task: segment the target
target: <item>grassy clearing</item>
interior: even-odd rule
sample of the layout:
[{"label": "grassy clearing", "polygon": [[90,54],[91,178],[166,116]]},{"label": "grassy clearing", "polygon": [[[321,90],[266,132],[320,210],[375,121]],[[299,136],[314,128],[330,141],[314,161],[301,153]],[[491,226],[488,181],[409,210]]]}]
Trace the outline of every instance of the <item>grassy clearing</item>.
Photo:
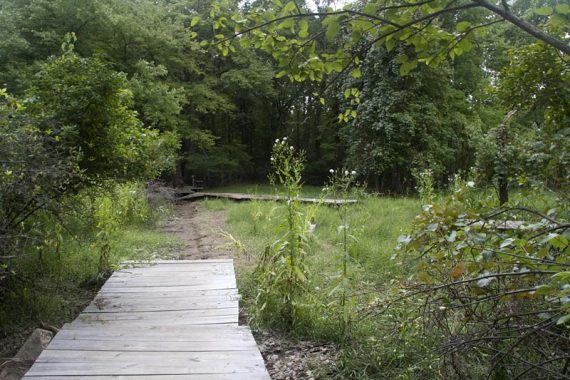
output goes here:
[{"label": "grassy clearing", "polygon": [[[18,258],[9,263],[13,275],[4,280],[0,285],[0,340],[2,344],[1,351],[6,357],[16,348],[20,339],[25,337],[31,329],[38,327],[43,323],[58,327],[74,318],[93,297],[105,278],[98,270],[102,242],[100,231],[90,222],[91,206],[104,204],[108,200],[109,194],[102,194],[84,203],[76,214],[68,215],[64,221],[67,228],[61,236],[61,244],[57,250],[51,245],[31,247]],[[116,214],[110,217],[119,220],[116,228],[110,232],[106,241],[110,244],[109,265],[114,269],[122,260],[145,260],[164,256],[180,247],[182,243],[176,239],[154,231],[154,223],[158,218],[165,217],[167,209],[163,205],[156,209],[151,209],[142,196],[130,187],[113,194]]]},{"label": "grassy clearing", "polygon": [[[302,205],[302,213],[313,218],[316,228],[309,238],[311,247],[307,262],[310,274],[305,286],[306,290],[297,305],[302,312],[302,321],[289,330],[279,322],[278,316],[261,321],[253,319],[253,324],[280,331],[297,338],[336,342],[342,349],[341,360],[328,372],[321,372],[321,378],[388,378],[392,379],[451,378],[457,375],[436,349],[444,337],[435,329],[426,329],[420,310],[423,304],[421,296],[401,299],[401,293],[392,293],[405,289],[411,278],[410,268],[417,263],[415,258],[412,263],[403,257],[392,259],[399,236],[409,231],[415,217],[422,210],[420,200],[412,198],[362,197],[357,205],[348,206],[348,223],[351,233],[356,239],[350,247],[351,259],[348,279],[343,286],[348,290],[350,307],[348,312],[341,306],[340,297],[345,293],[334,291],[342,277],[342,235],[339,231],[341,217],[336,207]],[[278,227],[286,217],[283,204],[259,201],[237,203],[216,200],[205,202],[207,208],[227,209],[230,232],[245,256],[250,257],[249,265],[240,267],[238,280],[247,310],[255,316],[259,279],[254,266],[265,250],[285,232]],[[556,196],[525,189],[511,192],[511,205],[536,208],[544,211],[556,206]],[[462,203],[487,209],[496,208],[496,195],[492,190],[484,191],[469,191]],[[467,371],[474,374],[484,374],[481,355],[465,358]],[[351,325],[348,335],[342,331],[348,319]],[[438,194],[436,202],[445,203],[448,198]],[[397,304],[389,302],[399,298]],[[238,186],[232,191],[241,191]]]},{"label": "grassy clearing", "polygon": [[[332,373],[320,373],[323,378],[373,378],[378,377],[397,378],[417,378],[419,367],[425,376],[436,376],[437,366],[431,350],[430,342],[423,337],[419,328],[404,331],[400,328],[401,316],[406,314],[406,309],[398,309],[389,314],[380,316],[368,316],[367,307],[377,301],[376,295],[390,283],[402,279],[407,274],[397,260],[392,260],[398,237],[409,229],[414,218],[421,210],[419,200],[413,198],[365,197],[356,205],[349,206],[348,223],[351,232],[357,239],[350,247],[354,259],[349,267],[350,285],[350,300],[354,315],[353,326],[349,335],[341,334],[343,308],[339,305],[339,295],[333,291],[338,281],[342,264],[342,243],[339,231],[340,218],[337,207],[303,205],[302,210],[307,215],[312,215],[316,228],[310,238],[311,251],[306,259],[311,276],[305,286],[307,290],[299,302],[303,320],[291,331],[282,331],[295,337],[337,342],[343,349],[342,359]],[[253,312],[255,308],[256,282],[255,264],[263,252],[282,232],[278,227],[284,215],[284,209],[279,203],[259,201],[235,203],[228,201],[204,201],[205,207],[212,209],[227,208],[230,232],[243,252],[251,258],[249,265],[240,267],[238,280],[246,308]],[[276,320],[263,325],[275,329],[283,329]]]}]

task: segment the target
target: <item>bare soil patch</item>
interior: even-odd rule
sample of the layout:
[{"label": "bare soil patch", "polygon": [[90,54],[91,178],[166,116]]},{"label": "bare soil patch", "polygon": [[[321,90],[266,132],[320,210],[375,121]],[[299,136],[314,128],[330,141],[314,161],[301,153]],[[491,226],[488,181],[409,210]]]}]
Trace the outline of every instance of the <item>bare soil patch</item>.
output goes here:
[{"label": "bare soil patch", "polygon": [[209,210],[198,203],[189,203],[176,204],[175,215],[159,227],[159,231],[173,235],[181,239],[185,244],[181,249],[173,254],[178,259],[214,259],[233,258],[233,252],[228,242],[223,235],[225,224],[225,210]]}]

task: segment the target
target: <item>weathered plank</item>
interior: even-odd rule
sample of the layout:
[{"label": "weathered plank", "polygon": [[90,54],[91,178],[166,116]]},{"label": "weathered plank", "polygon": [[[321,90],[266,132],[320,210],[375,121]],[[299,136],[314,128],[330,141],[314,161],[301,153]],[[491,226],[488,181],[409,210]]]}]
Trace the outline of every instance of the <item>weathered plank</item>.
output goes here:
[{"label": "weathered plank", "polygon": [[110,293],[130,293],[145,292],[149,293],[172,292],[187,292],[193,290],[203,290],[226,289],[230,289],[235,288],[235,280],[233,281],[221,281],[214,283],[201,284],[201,283],[186,285],[164,286],[155,286],[151,287],[137,286],[132,287],[110,286],[104,286],[101,290],[101,294]]},{"label": "weathered plank", "polygon": [[208,259],[206,260],[163,260],[141,261],[129,261],[129,260],[121,262],[122,265],[139,265],[156,266],[154,267],[163,266],[184,267],[182,264],[189,264],[196,265],[194,264],[206,265],[210,266],[214,264],[230,264],[233,266],[233,259]]},{"label": "weathered plank", "polygon": [[210,262],[189,260],[178,262],[163,261],[120,270],[109,279],[92,302],[76,320],[64,326],[23,379],[87,379],[91,380],[130,379],[269,379],[263,360],[249,328],[237,325],[239,312],[238,296],[232,260],[217,260]]},{"label": "weathered plank", "polygon": [[107,300],[103,298],[98,298],[96,302],[90,304],[84,311],[84,313],[105,313],[128,312],[148,312],[157,311],[190,310],[216,309],[225,308],[234,308],[238,307],[238,299],[221,299],[201,300],[198,302],[192,300],[176,298],[176,299],[167,298],[150,302],[143,299],[136,301],[120,301]]},{"label": "weathered plank", "polygon": [[251,336],[251,331],[245,326],[227,326],[211,325],[200,328],[189,329],[182,326],[174,326],[150,325],[143,329],[131,326],[121,327],[106,325],[105,326],[93,325],[82,327],[78,329],[67,323],[54,339],[59,337],[73,339],[91,338],[95,337],[101,339],[137,339],[150,340],[154,339],[159,340],[163,339],[171,341],[182,340],[203,340],[220,339],[220,337],[229,338],[238,337]]},{"label": "weathered plank", "polygon": [[[207,198],[224,199],[228,199],[236,201],[258,200],[265,201],[285,201],[289,198],[283,196],[273,195],[259,195],[236,193],[201,192],[198,192],[177,198],[178,201],[187,200],[189,201]],[[323,199],[315,198],[303,197],[296,199],[302,203],[322,203],[326,205],[331,205],[354,204],[358,201],[354,199],[337,199],[327,198]]]},{"label": "weathered plank", "polygon": [[118,311],[111,313],[102,312],[82,313],[78,320],[85,322],[94,321],[107,321],[130,320],[134,321],[151,320],[167,320],[172,322],[180,320],[182,321],[195,318],[213,316],[235,316],[239,311],[237,305],[232,306],[234,307],[209,309],[202,309],[155,311],[139,311],[135,312],[125,311]]},{"label": "weathered plank", "polygon": [[239,297],[237,290],[234,288],[230,288],[226,289],[193,289],[189,289],[182,293],[178,292],[169,292],[168,289],[151,293],[147,292],[113,292],[111,293],[101,292],[96,296],[111,299],[118,298],[116,299],[124,298],[131,299],[144,298],[150,300],[165,298],[180,298],[195,299],[205,297],[212,297],[217,296],[221,297],[225,296],[230,297]]},{"label": "weathered plank", "polygon": [[74,326],[110,325],[120,327],[134,326],[136,327],[145,328],[149,325],[160,323],[161,325],[168,326],[190,326],[216,324],[237,324],[238,319],[234,314],[226,315],[215,315],[203,316],[187,317],[186,319],[166,320],[153,319],[149,318],[136,320],[117,320],[91,319],[83,320],[83,313],[81,319],[77,319],[70,324]]},{"label": "weathered plank", "polygon": [[[223,380],[239,380],[262,379],[269,379],[269,376],[263,370],[256,373],[252,372],[246,373],[218,374],[194,374],[172,375],[146,375],[142,378],[145,380]],[[63,380],[132,380],[140,378],[139,376],[121,375],[112,375],[104,376],[65,376]],[[48,376],[41,376],[28,375],[23,378],[25,379],[38,380],[58,380],[62,379],[60,375]]]},{"label": "weathered plank", "polygon": [[95,339],[72,340],[64,339],[56,339],[50,345],[50,350],[98,351],[145,352],[213,352],[236,351],[253,351],[258,349],[256,343],[253,338],[227,339],[220,340],[218,336],[217,340],[194,342],[190,341],[148,341],[138,340],[134,341]]},{"label": "weathered plank", "polygon": [[126,276],[109,279],[104,286],[106,287],[121,286],[138,286],[145,287],[168,286],[188,286],[203,285],[206,280],[209,284],[222,285],[231,285],[235,284],[235,278],[228,275],[218,275],[210,273],[203,273],[198,275],[177,275],[173,274],[172,276],[150,276],[146,277],[132,276]]}]

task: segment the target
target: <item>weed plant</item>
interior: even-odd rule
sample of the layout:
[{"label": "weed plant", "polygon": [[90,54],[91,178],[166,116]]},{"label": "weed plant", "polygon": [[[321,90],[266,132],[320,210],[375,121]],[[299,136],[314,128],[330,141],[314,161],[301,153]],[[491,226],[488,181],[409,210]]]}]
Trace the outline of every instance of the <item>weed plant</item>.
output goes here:
[{"label": "weed plant", "polygon": [[[287,138],[275,142],[271,156],[272,170],[270,181],[286,198],[285,202],[281,204],[284,216],[278,226],[278,230],[281,236],[270,245],[266,246],[260,258],[256,273],[259,286],[256,301],[255,315],[257,319],[266,320],[270,319],[288,330],[299,322],[299,299],[305,290],[308,272],[305,262],[305,257],[309,249],[306,220],[300,206],[300,200],[302,184],[301,177],[305,159],[303,152],[296,152],[293,146],[287,145]],[[261,214],[258,206],[251,218],[256,226],[256,220]],[[255,226],[252,233],[257,234]]]},{"label": "weed plant", "polygon": [[333,289],[329,292],[329,296],[334,296],[338,294],[338,300],[341,310],[341,330],[344,337],[343,343],[350,332],[355,317],[354,311],[356,300],[352,294],[354,291],[354,277],[352,269],[356,264],[356,260],[354,256],[355,251],[354,247],[358,241],[354,231],[354,226],[349,219],[349,207],[352,206],[348,203],[351,193],[352,187],[355,182],[356,172],[343,169],[338,170],[330,169],[329,183],[323,190],[326,195],[344,201],[335,206],[338,214],[339,222],[337,229],[338,234],[340,238],[338,245],[341,249],[341,254],[340,258],[341,266],[337,282]]}]

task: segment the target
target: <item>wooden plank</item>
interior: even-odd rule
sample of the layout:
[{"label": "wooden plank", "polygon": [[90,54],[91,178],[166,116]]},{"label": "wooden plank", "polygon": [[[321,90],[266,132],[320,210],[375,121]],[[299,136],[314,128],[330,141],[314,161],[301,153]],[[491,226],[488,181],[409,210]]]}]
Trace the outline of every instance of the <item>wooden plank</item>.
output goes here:
[{"label": "wooden plank", "polygon": [[116,313],[149,313],[177,311],[199,311],[210,310],[233,309],[238,310],[238,301],[234,301],[232,302],[212,304],[192,305],[179,305],[175,304],[169,305],[133,305],[129,306],[121,305],[106,307],[91,305],[84,310],[83,314],[93,314]]},{"label": "wooden plank", "polygon": [[185,310],[163,311],[133,312],[127,312],[119,311],[115,313],[104,313],[100,312],[88,313],[82,313],[77,319],[84,322],[95,321],[104,321],[127,320],[138,321],[147,320],[153,320],[157,319],[162,320],[166,319],[171,322],[188,319],[198,318],[212,316],[230,316],[237,315],[239,312],[237,305],[236,306],[227,308],[211,309]]},{"label": "wooden plank", "polygon": [[238,315],[221,315],[219,316],[199,316],[178,321],[167,320],[163,321],[158,321],[157,319],[135,320],[91,320],[85,321],[77,319],[70,324],[79,327],[100,325],[104,326],[125,327],[129,326],[145,328],[159,323],[164,326],[190,326],[216,324],[237,325],[238,321]]},{"label": "wooden plank", "polygon": [[198,304],[194,303],[162,303],[146,305],[145,304],[133,305],[126,305],[122,303],[118,303],[113,305],[106,304],[89,305],[83,312],[83,314],[94,314],[117,313],[131,313],[144,315],[146,313],[151,313],[177,311],[184,311],[205,312],[209,310],[213,313],[217,313],[223,309],[234,310],[238,310],[238,301],[225,301],[221,302],[214,302]]},{"label": "wooden plank", "polygon": [[158,293],[167,291],[170,292],[187,292],[191,290],[205,290],[228,289],[236,288],[234,283],[233,287],[228,281],[227,283],[207,284],[180,285],[174,286],[161,286],[143,287],[145,286],[135,287],[104,286],[99,294],[112,293],[141,293],[145,292],[150,293]]},{"label": "wooden plank", "polygon": [[260,354],[258,350],[248,351],[206,352],[194,352],[190,353],[182,352],[171,352],[167,353],[154,351],[133,352],[113,351],[52,350],[48,348],[41,353],[36,362],[39,363],[96,363],[100,362],[105,363],[119,363],[122,361],[132,361],[133,359],[145,361],[168,361],[181,363],[186,362],[198,362],[207,363],[211,362],[213,364],[227,362],[238,361],[249,362],[258,358]]},{"label": "wooden plank", "polygon": [[[198,359],[179,362],[162,358],[162,360],[147,360],[133,359],[133,361],[84,363],[63,362],[47,363],[38,362],[28,371],[29,376],[53,376],[59,379],[64,379],[68,376],[102,376],[116,375],[131,376],[144,379],[149,375],[194,375],[215,374],[217,379],[220,375],[242,373],[249,375],[248,379],[268,378],[263,372],[263,365],[256,361],[245,362],[240,360],[230,361],[215,361],[204,363]],[[261,377],[252,377],[253,374]]]},{"label": "wooden plank", "polygon": [[259,372],[265,368],[259,351],[191,352],[141,352],[52,350],[48,349],[42,353],[28,373],[28,375],[136,375],[142,376],[163,374],[167,375],[182,374],[219,374],[253,372]]},{"label": "wooden plank", "polygon": [[[70,332],[53,339],[54,342],[59,341],[116,341],[120,343],[145,342],[149,343],[152,342],[159,344],[166,343],[180,343],[184,344],[211,343],[227,342],[229,346],[242,342],[254,342],[252,334],[230,334],[226,335],[221,339],[220,335],[211,334],[195,335],[181,335],[149,334],[145,335],[131,334],[109,334],[109,331],[99,334],[99,331],[85,331],[85,328],[80,330],[70,330]],[[196,328],[189,330],[198,330]],[[202,329],[207,331],[209,329]]]},{"label": "wooden plank", "polygon": [[158,268],[162,270],[146,270],[137,272],[133,270],[126,271],[124,270],[116,272],[110,279],[115,278],[141,278],[166,277],[170,275],[182,278],[185,277],[191,277],[222,276],[226,276],[230,277],[234,274],[234,270],[230,268],[222,270],[209,268],[199,271],[189,271],[167,270],[163,270],[166,268]]},{"label": "wooden plank", "polygon": [[143,329],[130,326],[120,327],[115,327],[108,325],[101,326],[97,325],[84,326],[79,329],[70,324],[66,324],[63,328],[56,336],[56,338],[69,339],[81,339],[86,338],[132,340],[158,340],[163,339],[171,341],[177,340],[184,341],[210,341],[221,337],[230,339],[242,337],[252,337],[250,329],[245,326],[225,326],[211,325],[189,329],[188,328],[173,326],[154,326],[150,325]]},{"label": "wooden plank", "polygon": [[218,301],[229,301],[238,300],[241,298],[237,291],[230,291],[228,292],[201,292],[197,293],[193,292],[169,294],[155,293],[121,293],[119,292],[106,294],[102,293],[96,295],[93,302],[109,303],[118,302],[140,304],[138,303],[144,302],[149,304],[161,302],[169,303],[170,302],[185,302],[183,301],[200,303]]},{"label": "wooden plank", "polygon": [[193,310],[216,309],[223,308],[238,307],[238,302],[237,298],[232,300],[220,299],[195,301],[186,299],[167,299],[152,301],[141,299],[137,302],[129,301],[118,301],[106,300],[103,298],[98,298],[96,302],[91,303],[84,311],[84,313],[111,312],[147,312],[156,311],[179,310]]},{"label": "wooden plank", "polygon": [[203,265],[222,264],[233,264],[233,259],[205,259],[201,260],[161,260],[139,261],[124,261],[120,264],[139,265],[167,265],[180,266],[183,264],[199,264]]},{"label": "wooden plank", "polygon": [[172,275],[181,277],[185,275],[188,276],[195,276],[207,274],[212,275],[220,275],[231,276],[235,274],[233,268],[207,268],[203,270],[184,270],[185,268],[181,268],[175,267],[171,269],[157,267],[159,268],[151,268],[139,270],[139,268],[118,271],[114,273],[113,277],[121,278],[124,277],[133,277],[138,278],[147,277],[158,277]]},{"label": "wooden plank", "polygon": [[106,283],[137,282],[145,282],[145,281],[151,285],[155,283],[169,282],[183,282],[192,283],[202,281],[233,281],[233,273],[228,273],[197,272],[193,273],[166,273],[166,274],[142,276],[136,275],[124,275],[112,276]]},{"label": "wooden plank", "polygon": [[235,287],[235,280],[232,278],[217,278],[211,277],[211,280],[205,285],[205,279],[196,279],[192,278],[186,279],[169,278],[159,279],[142,279],[120,280],[108,281],[103,288],[106,290],[111,288],[126,287],[130,288],[137,287],[149,288],[182,286],[187,287],[202,287],[207,286],[210,288],[231,288]]},{"label": "wooden plank", "polygon": [[188,265],[187,264],[179,266],[160,265],[143,268],[135,267],[137,268],[124,268],[115,272],[116,274],[131,273],[135,273],[139,272],[140,274],[149,275],[156,273],[161,273],[165,272],[169,273],[173,272],[178,273],[192,273],[196,274],[214,272],[221,272],[229,274],[234,274],[234,269],[232,266],[223,264],[218,264],[218,266],[203,266],[203,264]]},{"label": "wooden plank", "polygon": [[[167,375],[163,374],[159,375],[144,375],[143,380],[249,380],[253,379],[264,380],[270,380],[270,378],[266,371],[261,370],[256,372],[223,374],[194,374],[172,375]],[[96,376],[65,376],[62,380],[132,380],[139,379],[139,376],[123,375]],[[61,375],[47,376],[41,376],[27,375],[22,379],[39,380],[60,380],[62,379]]]},{"label": "wooden plank", "polygon": [[226,289],[206,289],[198,290],[188,289],[185,293],[167,291],[150,293],[146,292],[111,292],[113,293],[99,292],[98,297],[103,297],[111,299],[119,299],[123,298],[132,299],[144,298],[150,300],[165,298],[178,298],[195,299],[203,297],[222,297],[226,296],[228,297],[239,296],[236,288],[228,288]]},{"label": "wooden plank", "polygon": [[219,338],[208,341],[192,342],[192,341],[136,340],[118,340],[86,339],[80,340],[56,339],[48,345],[50,350],[98,351],[144,352],[205,352],[244,351],[253,351],[257,350],[257,345],[253,338],[230,339],[226,338],[222,340]]},{"label": "wooden plank", "polygon": [[[198,192],[177,198],[178,201],[183,200],[194,200],[206,198],[227,199],[238,201],[256,200],[267,201],[284,201],[288,199],[287,197],[274,195],[259,195],[235,193],[225,193],[203,192]],[[298,199],[298,201],[304,203],[317,203],[321,202],[326,205],[354,204],[358,201],[354,199],[338,199],[326,198],[322,200],[318,198],[313,198],[303,197]]]}]

